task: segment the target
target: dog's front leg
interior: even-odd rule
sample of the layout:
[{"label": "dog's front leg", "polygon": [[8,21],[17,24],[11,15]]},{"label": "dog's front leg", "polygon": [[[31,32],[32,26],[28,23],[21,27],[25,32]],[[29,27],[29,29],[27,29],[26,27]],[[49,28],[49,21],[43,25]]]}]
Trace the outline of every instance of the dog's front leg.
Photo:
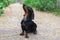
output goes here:
[{"label": "dog's front leg", "polygon": [[24,34],[24,30],[21,31],[23,32],[19,35],[23,36]]},{"label": "dog's front leg", "polygon": [[25,26],[21,25],[22,31],[23,32],[19,34],[23,36],[24,34],[24,27]]},{"label": "dog's front leg", "polygon": [[27,31],[25,37],[25,38],[29,38],[28,33]]}]

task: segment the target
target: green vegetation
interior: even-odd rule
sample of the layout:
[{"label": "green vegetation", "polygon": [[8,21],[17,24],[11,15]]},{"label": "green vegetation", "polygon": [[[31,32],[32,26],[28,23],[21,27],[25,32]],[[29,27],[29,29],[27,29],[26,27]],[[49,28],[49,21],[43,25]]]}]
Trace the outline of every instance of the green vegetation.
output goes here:
[{"label": "green vegetation", "polygon": [[59,16],[60,16],[60,7],[58,8],[57,8],[53,11],[52,12],[54,15]]},{"label": "green vegetation", "polygon": [[55,0],[25,0],[24,3],[25,4],[29,6],[35,7],[37,9],[43,11],[48,11],[53,10],[57,7],[56,6],[57,1]]},{"label": "green vegetation", "polygon": [[0,16],[3,12],[3,5],[2,0],[0,0]]},{"label": "green vegetation", "polygon": [[0,0],[0,15],[3,14],[3,7],[7,7],[9,4],[14,3],[17,1],[15,0]]},{"label": "green vegetation", "polygon": [[38,10],[43,11],[47,11],[51,12],[55,15],[59,15],[60,17],[60,8],[58,8],[56,4],[57,4],[57,0],[25,0],[24,3],[25,4],[32,7],[36,8]]}]

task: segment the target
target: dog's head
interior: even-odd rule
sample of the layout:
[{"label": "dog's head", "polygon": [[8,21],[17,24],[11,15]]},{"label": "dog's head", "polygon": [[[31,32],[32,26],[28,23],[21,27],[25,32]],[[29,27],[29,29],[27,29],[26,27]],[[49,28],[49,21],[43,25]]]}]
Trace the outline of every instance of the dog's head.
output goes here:
[{"label": "dog's head", "polygon": [[26,12],[28,12],[28,9],[26,5],[24,3],[23,6],[23,10]]}]

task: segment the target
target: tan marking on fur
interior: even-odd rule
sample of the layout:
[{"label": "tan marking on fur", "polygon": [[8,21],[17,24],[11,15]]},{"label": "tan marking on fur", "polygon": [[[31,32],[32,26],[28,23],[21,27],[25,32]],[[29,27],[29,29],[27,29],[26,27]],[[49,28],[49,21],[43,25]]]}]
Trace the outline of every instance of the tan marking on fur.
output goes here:
[{"label": "tan marking on fur", "polygon": [[28,16],[28,10],[26,6],[25,5],[25,10],[26,10],[24,15],[27,16]]}]

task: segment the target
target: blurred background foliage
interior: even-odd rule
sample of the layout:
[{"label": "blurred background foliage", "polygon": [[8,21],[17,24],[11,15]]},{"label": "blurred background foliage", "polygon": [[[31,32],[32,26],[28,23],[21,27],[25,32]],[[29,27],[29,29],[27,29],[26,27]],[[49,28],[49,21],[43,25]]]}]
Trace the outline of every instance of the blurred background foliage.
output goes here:
[{"label": "blurred background foliage", "polygon": [[53,10],[57,7],[56,6],[57,1],[55,0],[25,0],[24,3],[25,4],[29,6],[35,7],[37,9],[43,11],[48,11]]},{"label": "blurred background foliage", "polygon": [[[59,0],[24,0],[24,4],[28,5],[29,6],[36,8],[37,10],[40,10],[40,11],[48,11],[48,12],[52,12],[54,15],[59,15],[60,16],[60,6],[59,6],[60,5],[60,1]],[[58,6],[57,6],[58,5]],[[59,6],[59,7],[58,6]]]},{"label": "blurred background foliage", "polygon": [[21,2],[31,7],[33,7],[40,11],[44,11],[53,12],[53,14],[58,15],[60,15],[60,6],[58,7],[57,8],[57,3],[60,5],[60,1],[58,0],[0,0],[0,15],[3,14],[3,7],[6,7],[11,4],[16,2],[16,1],[21,3]]},{"label": "blurred background foliage", "polygon": [[0,0],[0,15],[3,14],[3,7],[7,7],[9,4],[14,3],[17,1],[15,0]]}]

